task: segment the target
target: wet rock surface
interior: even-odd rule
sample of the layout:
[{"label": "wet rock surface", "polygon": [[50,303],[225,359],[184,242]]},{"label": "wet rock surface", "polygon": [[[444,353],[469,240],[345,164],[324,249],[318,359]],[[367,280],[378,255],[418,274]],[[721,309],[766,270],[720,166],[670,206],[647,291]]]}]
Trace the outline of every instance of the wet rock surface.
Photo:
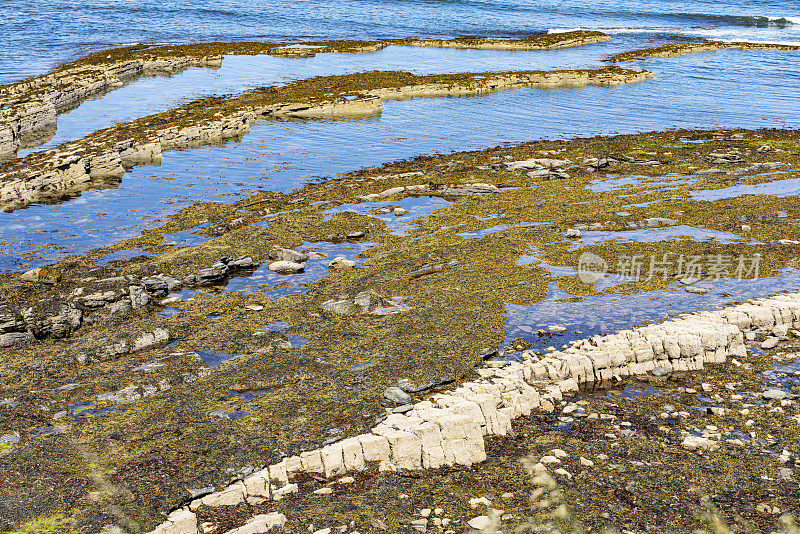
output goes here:
[{"label": "wet rock surface", "polygon": [[[145,533],[166,520],[170,513],[205,497],[189,490],[213,487],[213,494],[280,462],[320,450],[339,451],[378,425],[388,443],[404,444],[400,421],[409,421],[417,410],[404,395],[385,399],[386,387],[397,387],[416,402],[460,388],[490,372],[495,378],[512,368],[500,358],[522,359],[540,380],[551,380],[568,367],[556,366],[554,353],[598,347],[563,321],[550,321],[506,342],[506,303],[533,304],[545,298],[551,282],[566,290],[564,306],[606,291],[573,275],[559,276],[554,268],[574,267],[585,250],[606,258],[614,273],[620,256],[702,253],[734,257],[732,276],[739,257],[762,254],[761,277],[774,276],[793,264],[794,250],[771,244],[774,239],[798,239],[794,201],[765,196],[701,202],[689,199],[688,190],[720,188],[756,178],[726,175],[680,185],[681,200],[664,200],[675,193],[644,182],[624,192],[594,192],[587,186],[606,170],[644,175],[660,186],[666,172],[694,173],[715,164],[706,157],[738,150],[747,165],[780,159],[796,169],[795,132],[684,132],[541,143],[403,162],[311,185],[287,198],[263,194],[233,206],[201,205],[177,215],[164,232],[196,227],[205,218],[230,229],[195,247],[163,247],[157,230],[120,246],[144,247],[154,253],[98,266],[106,250],[50,267],[55,284],[37,276],[2,275],[1,336],[12,335],[15,345],[3,349],[0,397],[0,470],[15,474],[0,496],[6,529],[37,516],[78,509],[81,531],[98,533],[107,523]],[[653,375],[635,391],[653,388],[679,399],[632,393],[631,400],[571,391],[561,400],[554,395],[513,426],[510,417],[498,415],[486,425],[508,432],[487,442],[486,455],[505,461],[435,469],[416,479],[407,472],[380,471],[379,460],[350,483],[335,484],[339,465],[319,457],[322,478],[269,476],[282,499],[251,502],[232,489],[223,506],[197,505],[194,519],[216,525],[219,532],[243,527],[252,516],[284,513],[287,531],[349,526],[341,501],[364,502],[356,527],[365,532],[381,522],[391,531],[435,526],[436,517],[461,529],[472,519],[491,515],[489,508],[471,508],[468,499],[484,497],[512,523],[527,518],[528,495],[519,493],[530,476],[514,462],[529,452],[557,459],[547,471],[570,491],[571,503],[592,524],[638,525],[673,500],[661,496],[659,455],[670,454],[693,482],[720,479],[707,493],[726,496],[714,502],[760,525],[774,524],[774,508],[791,511],[792,484],[781,469],[793,469],[796,404],[792,380],[792,328],[774,329],[763,324],[744,325],[749,352],[699,372],[693,351],[709,332],[698,330],[660,352],[637,345],[624,364],[610,354],[597,354],[596,381],[629,380],[620,369]],[[374,242],[358,255],[359,268],[325,269],[325,276],[273,301],[268,297],[282,288],[258,288],[250,293],[221,291],[234,281],[247,279],[257,265],[302,259],[314,244]],[[392,190],[393,199],[419,194],[449,196],[458,199],[420,219],[411,211],[402,217],[415,221],[406,235],[393,235],[371,214],[321,215],[329,200],[351,201]],[[670,222],[737,233],[746,215],[751,240],[722,242],[679,239],[618,243],[612,240],[581,248],[564,237],[565,229],[594,226],[626,233],[631,220],[645,233],[672,226]],[[504,162],[549,159],[580,162],[563,180],[527,176],[525,169],[508,171]],[[681,272],[624,282],[619,295],[668,290]],[[676,518],[687,523],[697,495],[680,492]],[[774,481],[748,480],[743,474],[749,461]],[[742,430],[746,453],[719,436]],[[686,437],[696,434],[718,446],[685,448]],[[548,265],[516,263],[533,249]],[[761,374],[776,363],[774,383],[761,388]],[[754,445],[769,433],[776,442],[768,453]],[[469,488],[463,499],[444,495],[452,487]],[[167,306],[183,311],[168,318],[156,314]],[[186,514],[171,516],[171,524],[193,520]],[[704,143],[681,145],[681,138],[701,138]],[[745,494],[759,495],[756,505],[745,504]],[[769,514],[759,515],[758,504],[770,505]],[[760,349],[765,340],[774,338],[777,346]],[[423,458],[432,465],[440,458],[432,453]],[[756,488],[768,482],[772,497]],[[482,231],[469,240],[458,232]],[[288,282],[302,273],[281,275]],[[600,506],[612,497],[613,509]],[[775,150],[758,152],[768,142]]]}]

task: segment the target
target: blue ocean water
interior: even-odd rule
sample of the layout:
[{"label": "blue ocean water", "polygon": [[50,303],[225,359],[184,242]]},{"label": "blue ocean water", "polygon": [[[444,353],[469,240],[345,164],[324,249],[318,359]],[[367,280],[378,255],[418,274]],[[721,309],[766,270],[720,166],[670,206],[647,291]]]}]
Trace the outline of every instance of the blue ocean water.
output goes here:
[{"label": "blue ocean water", "polygon": [[191,3],[175,0],[3,0],[0,4],[0,35],[4,44],[0,49],[0,83],[6,83],[51,70],[58,63],[84,55],[88,52],[126,43],[180,42],[191,41],[349,39],[416,36],[423,37],[447,37],[464,34],[508,36],[539,31],[555,31],[574,28],[599,29],[617,35],[692,37],[779,42],[800,42],[800,4],[795,0],[774,0],[754,2],[747,0],[384,0],[305,0],[301,1],[219,0]]},{"label": "blue ocean water", "polygon": [[[161,168],[141,167],[127,173],[118,187],[90,191],[62,204],[33,206],[13,213],[0,213],[0,270],[23,270],[130,238],[182,207],[200,201],[232,202],[263,188],[290,192],[305,182],[416,155],[462,150],[536,139],[637,132],[669,128],[800,127],[798,53],[729,51],[623,64],[653,71],[656,79],[630,86],[544,91],[524,89],[482,97],[389,102],[380,118],[345,122],[261,123],[241,141],[218,147],[165,153]],[[45,147],[81,137],[110,124],[170,108],[184,100],[210,94],[229,94],[304,77],[378,69],[401,69],[423,74],[463,71],[600,67],[605,55],[683,38],[700,37],[800,44],[800,3],[782,0],[750,4],[741,0],[535,1],[370,0],[282,2],[220,0],[187,7],[184,2],[139,0],[116,3],[105,0],[3,0],[0,28],[6,46],[0,49],[0,83],[21,79],[93,50],[130,42],[174,42],[220,40],[281,40],[371,38],[396,36],[447,37],[462,34],[509,36],[536,31],[560,31],[576,28],[600,29],[614,35],[610,43],[546,52],[506,52],[390,47],[373,54],[322,54],[312,58],[226,57],[220,70],[193,68],[170,78],[146,78],[90,101],[59,117],[57,134]]]}]

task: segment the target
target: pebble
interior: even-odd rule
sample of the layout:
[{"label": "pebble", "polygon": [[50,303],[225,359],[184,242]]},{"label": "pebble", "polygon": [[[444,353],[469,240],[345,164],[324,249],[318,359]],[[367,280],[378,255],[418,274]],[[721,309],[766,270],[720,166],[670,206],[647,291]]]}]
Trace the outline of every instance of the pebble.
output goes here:
[{"label": "pebble", "polygon": [[768,338],[764,341],[762,342],[761,347],[763,349],[769,349],[773,348],[778,345],[779,341],[779,338],[774,336]]},{"label": "pebble", "polygon": [[580,465],[584,466],[585,467],[592,467],[594,466],[594,462],[582,456],[579,459]]},{"label": "pebble", "polygon": [[333,493],[333,489],[329,487],[324,487],[313,491],[314,494],[323,495],[328,495]]},{"label": "pebble", "polygon": [[393,210],[393,214],[396,216],[403,216],[408,214],[409,212],[405,209],[401,207],[398,207]]},{"label": "pebble", "polygon": [[270,263],[268,267],[270,271],[276,272],[280,274],[292,274],[302,272],[305,268],[306,264],[283,260],[281,260]]},{"label": "pebble", "polygon": [[567,238],[574,239],[581,238],[583,235],[581,231],[574,228],[569,228],[568,230],[567,228],[565,235]]},{"label": "pebble", "polygon": [[662,377],[667,375],[670,373],[665,368],[661,367],[655,367],[652,371],[653,376],[658,377]]},{"label": "pebble", "polygon": [[695,294],[703,295],[708,293],[707,289],[691,286],[687,286],[686,288],[685,286],[685,291],[690,293]]},{"label": "pebble", "polygon": [[426,518],[430,517],[432,510],[428,508],[427,508],[419,510],[419,513],[421,517]]},{"label": "pebble", "polygon": [[328,267],[331,269],[350,269],[355,268],[356,262],[340,256],[335,258],[329,262]]},{"label": "pebble", "polygon": [[555,456],[551,455],[546,455],[541,458],[540,461],[543,464],[554,464],[561,463],[559,459]]},{"label": "pebble", "polygon": [[479,531],[484,529],[490,524],[490,520],[488,516],[478,516],[468,521],[468,525],[472,528]]},{"label": "pebble", "polygon": [[411,396],[400,388],[395,386],[387,388],[384,392],[384,398],[399,405],[411,404],[413,400]]},{"label": "pebble", "polygon": [[554,473],[563,476],[569,479],[571,479],[573,475],[569,472],[563,468],[559,468],[554,471]]},{"label": "pebble", "polygon": [[474,509],[478,507],[480,505],[490,506],[491,505],[491,501],[490,501],[485,497],[481,497],[477,498],[474,498],[470,499],[469,504],[470,502],[470,507]]},{"label": "pebble", "polygon": [[763,398],[771,400],[774,399],[786,399],[789,395],[788,393],[782,390],[778,389],[768,389],[763,392],[762,395]]},{"label": "pebble", "polygon": [[355,482],[354,478],[350,476],[346,476],[341,478],[337,481],[340,484],[350,484]]},{"label": "pebble", "polygon": [[560,459],[560,458],[564,458],[568,457],[568,455],[564,450],[560,449],[553,449],[551,452],[553,456],[554,456]]},{"label": "pebble", "polygon": [[249,304],[245,306],[246,309],[252,311],[262,311],[264,308],[264,306],[256,304]]},{"label": "pebble", "polygon": [[718,442],[707,438],[690,435],[685,437],[682,446],[688,450],[714,450],[719,447]]},{"label": "pebble", "polygon": [[417,531],[423,533],[427,532],[428,520],[424,518],[422,519],[417,519],[410,522],[412,528]]}]

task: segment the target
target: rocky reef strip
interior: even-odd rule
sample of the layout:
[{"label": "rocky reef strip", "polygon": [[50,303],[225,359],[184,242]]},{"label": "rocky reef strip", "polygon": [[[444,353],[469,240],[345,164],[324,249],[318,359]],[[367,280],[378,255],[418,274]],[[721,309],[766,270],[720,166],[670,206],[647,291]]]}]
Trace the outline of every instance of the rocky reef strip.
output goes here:
[{"label": "rocky reef strip", "polygon": [[701,42],[671,43],[655,47],[624,52],[610,56],[604,61],[613,62],[623,62],[649,58],[670,58],[692,53],[707,52],[722,50],[735,49],[753,51],[800,51],[800,46],[768,43],[734,42],[712,41],[699,41]]},{"label": "rocky reef strip", "polygon": [[[265,468],[217,492],[211,493],[174,512],[150,534],[200,534],[195,510],[202,506],[211,507],[243,503],[260,504],[270,499],[277,500],[299,488],[290,480],[301,473],[311,473],[331,479],[363,468],[374,461],[382,471],[415,470],[456,465],[471,465],[485,460],[484,436],[505,435],[511,430],[511,421],[536,409],[552,412],[564,393],[573,393],[583,384],[650,373],[659,368],[668,371],[698,371],[708,364],[724,363],[728,357],[745,357],[746,348],[743,330],[755,328],[769,331],[800,327],[800,292],[762,299],[716,311],[687,314],[674,320],[574,342],[567,349],[540,356],[526,352],[520,361],[489,360],[478,372],[481,377],[450,392],[435,394],[400,413],[392,413],[369,433],[345,439],[315,450],[302,453]],[[280,513],[252,519],[249,525],[264,521],[264,527],[250,528],[240,532],[265,533],[286,519]]]},{"label": "rocky reef strip", "polygon": [[11,211],[38,202],[50,202],[71,196],[98,183],[119,180],[127,169],[140,164],[159,165],[162,151],[216,144],[243,136],[255,122],[277,118],[332,118],[374,116],[382,111],[383,101],[412,98],[478,95],[522,87],[545,89],[561,87],[608,86],[639,82],[654,77],[650,72],[607,67],[596,70],[535,71],[417,76],[409,73],[392,71],[312,78],[278,88],[272,87],[258,89],[230,99],[215,97],[198,100],[172,110],[114,126],[94,133],[78,141],[63,144],[50,150],[0,164],[0,209]]},{"label": "rocky reef strip", "polygon": [[12,157],[18,149],[35,147],[49,139],[55,131],[58,115],[74,108],[87,99],[98,96],[145,76],[169,76],[183,71],[190,67],[219,68],[224,55],[253,55],[264,54],[285,57],[310,57],[320,53],[372,53],[391,45],[481,49],[490,50],[540,50],[562,48],[607,41],[610,37],[599,32],[577,31],[558,34],[538,34],[516,39],[494,39],[474,37],[463,37],[447,40],[393,39],[374,41],[305,42],[302,47],[284,43],[206,43],[160,46],[135,45],[97,52],[79,60],[65,64],[53,72],[0,87],[0,158]]}]

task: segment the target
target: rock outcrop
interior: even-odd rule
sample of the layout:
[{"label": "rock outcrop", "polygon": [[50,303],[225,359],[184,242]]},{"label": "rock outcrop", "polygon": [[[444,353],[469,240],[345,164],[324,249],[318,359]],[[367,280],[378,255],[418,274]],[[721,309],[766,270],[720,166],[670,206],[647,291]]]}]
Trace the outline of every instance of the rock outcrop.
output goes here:
[{"label": "rock outcrop", "polygon": [[[377,72],[305,80],[282,88],[264,88],[230,99],[213,98],[196,101],[167,112],[124,123],[92,134],[86,138],[0,165],[0,209],[11,211],[38,202],[57,201],[99,184],[120,179],[126,170],[136,165],[159,165],[163,151],[218,144],[243,136],[255,122],[284,117],[321,118],[372,116],[381,112],[384,101],[410,98],[477,95],[523,87],[546,89],[558,87],[607,86],[638,82],[654,77],[650,72],[608,67],[596,70],[548,71],[420,76],[399,72]],[[298,98],[298,94],[305,94],[308,102],[292,103]],[[340,87],[338,94],[329,90],[330,84]]]},{"label": "rock outcrop", "polygon": [[[433,394],[404,413],[392,413],[369,433],[349,438],[287,458],[221,490],[194,502],[181,512],[184,519],[201,505],[214,506],[279,499],[287,492],[298,491],[290,479],[303,472],[332,479],[362,468],[375,462],[381,470],[415,470],[452,465],[471,465],[485,460],[484,435],[506,435],[511,429],[511,420],[540,407],[551,410],[564,394],[577,391],[579,384],[650,373],[657,367],[671,371],[701,370],[707,364],[723,363],[729,357],[743,357],[746,350],[742,330],[757,327],[768,330],[783,326],[790,328],[800,327],[800,293],[780,295],[716,311],[687,314],[671,321],[580,341],[563,351],[553,351],[541,358],[530,352],[524,353],[521,361],[490,361],[478,372],[480,377],[449,392]],[[177,523],[171,515],[153,534],[195,534],[197,524],[185,519],[185,530],[166,530]],[[682,444],[689,449],[707,448],[707,442],[689,439]]]}]

